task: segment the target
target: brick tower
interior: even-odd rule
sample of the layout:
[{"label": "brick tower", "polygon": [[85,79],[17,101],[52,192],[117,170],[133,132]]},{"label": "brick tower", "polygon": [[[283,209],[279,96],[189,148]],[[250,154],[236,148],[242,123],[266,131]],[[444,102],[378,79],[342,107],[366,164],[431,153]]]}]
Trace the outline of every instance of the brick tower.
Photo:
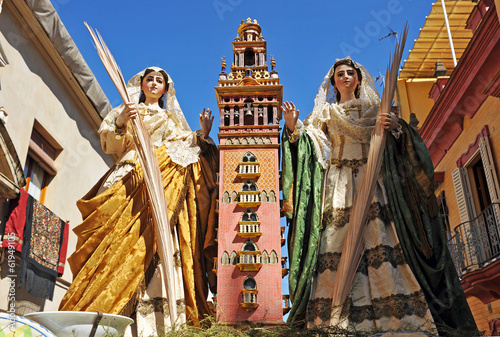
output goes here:
[{"label": "brick tower", "polygon": [[269,324],[283,323],[282,278],[287,270],[282,268],[281,248],[283,241],[280,220],[279,179],[279,110],[282,103],[282,90],[273,58],[270,73],[266,61],[267,57],[266,42],[261,34],[261,28],[257,22],[249,18],[242,21],[233,44],[233,61],[230,71],[226,73],[226,61],[222,61],[222,69],[215,90],[220,114],[219,143],[220,154],[218,254],[217,269],[218,282],[217,303],[217,319],[230,324],[246,321],[257,321]]}]

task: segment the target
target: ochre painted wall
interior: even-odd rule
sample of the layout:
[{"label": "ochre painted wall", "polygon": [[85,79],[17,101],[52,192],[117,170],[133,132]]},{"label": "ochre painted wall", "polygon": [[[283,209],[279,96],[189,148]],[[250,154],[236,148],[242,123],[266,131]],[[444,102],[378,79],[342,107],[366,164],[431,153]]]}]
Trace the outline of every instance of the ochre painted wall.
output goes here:
[{"label": "ochre painted wall", "polygon": [[396,92],[396,103],[401,102],[401,113],[402,117],[405,121],[409,121],[410,113],[414,113],[419,121],[418,127],[421,127],[434,104],[433,99],[429,98],[429,93],[436,79],[434,78],[427,79],[400,79],[398,83],[399,99]]},{"label": "ochre painted wall", "polygon": [[435,171],[444,171],[445,175],[444,182],[440,185],[436,191],[436,196],[444,189],[447,197],[447,203],[449,210],[449,218],[451,229],[460,224],[460,220],[453,182],[452,173],[457,167],[457,161],[462,154],[466,152],[471,144],[475,143],[477,136],[486,124],[488,126],[490,134],[490,143],[496,166],[496,171],[498,176],[500,171],[498,166],[500,162],[500,101],[498,98],[488,97],[479,109],[472,119],[466,117],[463,122],[464,127],[462,132],[455,142],[448,151],[439,164],[435,167]]}]

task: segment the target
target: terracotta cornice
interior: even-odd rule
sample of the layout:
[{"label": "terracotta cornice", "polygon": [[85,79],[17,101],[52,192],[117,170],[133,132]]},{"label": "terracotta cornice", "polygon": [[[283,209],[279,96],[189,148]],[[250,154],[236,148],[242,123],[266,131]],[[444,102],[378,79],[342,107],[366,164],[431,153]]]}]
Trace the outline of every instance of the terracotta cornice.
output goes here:
[{"label": "terracotta cornice", "polygon": [[471,30],[474,34],[481,20],[487,12],[488,8],[491,4],[492,0],[482,0],[474,7],[469,18],[468,19],[466,24],[466,28]]},{"label": "terracotta cornice", "polygon": [[265,49],[267,41],[265,40],[261,40],[257,41],[234,41],[233,44],[233,49],[244,49],[247,47],[260,47]]},{"label": "terracotta cornice", "polygon": [[464,167],[467,162],[469,161],[472,156],[477,150],[479,147],[479,143],[481,138],[490,136],[489,131],[489,130],[487,125],[485,125],[477,136],[474,142],[470,144],[466,152],[463,153],[457,161],[457,167]]},{"label": "terracotta cornice", "polygon": [[443,90],[449,78],[450,77],[441,77],[443,78],[438,78],[431,88],[430,92],[429,93],[429,98],[433,99],[433,100],[435,103],[437,99]]},{"label": "terracotta cornice", "polygon": [[229,145],[225,145],[219,144],[218,148],[220,149],[218,150],[231,149],[245,149],[247,150],[251,148],[254,149],[264,149],[275,148],[279,149],[281,144],[277,143],[279,144],[247,144]]},{"label": "terracotta cornice", "polygon": [[443,171],[435,171],[434,174],[434,181],[435,183],[439,183],[444,182],[445,176],[445,172]]},{"label": "terracotta cornice", "polygon": [[235,86],[237,85],[220,87],[219,86],[215,87],[216,93],[222,93],[220,94],[231,93],[236,93],[243,92],[241,93],[250,92],[255,93],[255,95],[259,95],[261,93],[277,92],[277,94],[281,94],[283,90],[283,85],[280,84],[276,85],[264,85],[259,83],[259,84],[251,86]]},{"label": "terracotta cornice", "polygon": [[462,275],[462,279],[461,283],[466,297],[474,296],[486,304],[490,303],[500,298],[500,260],[496,260],[490,264],[478,270]]},{"label": "terracotta cornice", "polygon": [[483,93],[487,95],[496,97],[500,97],[500,70],[498,70],[498,71],[490,82],[486,87]]},{"label": "terracotta cornice", "polygon": [[279,137],[279,132],[235,132],[231,133],[220,133],[218,134],[220,139],[223,138],[245,137],[269,136],[274,137]]},{"label": "terracotta cornice", "polygon": [[65,63],[45,31],[40,24],[24,0],[11,0],[4,2],[5,7],[12,15],[12,17],[17,24],[24,29],[26,34],[30,37],[30,41],[40,53],[54,73],[67,89],[69,96],[73,98],[85,113],[82,114],[93,127],[96,131],[100,126],[102,119],[92,103],[84,92],[71,71]]},{"label": "terracotta cornice", "polygon": [[[463,54],[457,66],[450,77],[420,130],[420,134],[429,149],[433,163],[437,165],[462,131],[463,125],[463,120],[465,116],[473,117],[477,110],[488,96],[480,91],[474,90],[478,87],[484,87],[489,81],[488,77],[493,77],[494,71],[484,62],[490,57],[491,62],[496,62],[493,66],[498,67],[494,54],[491,58],[492,51],[500,54],[500,49],[496,47],[500,38],[500,26],[494,4],[488,11],[479,25],[477,30]],[[482,76],[477,76],[481,69],[490,68],[480,74]]]},{"label": "terracotta cornice", "polygon": [[[232,126],[220,126],[219,129],[222,130],[226,130],[230,131],[235,130],[245,130],[249,129],[256,130],[281,130],[281,127],[278,125],[242,125],[244,126],[239,125],[236,125]],[[274,132],[272,131],[264,131],[267,132]]]}]

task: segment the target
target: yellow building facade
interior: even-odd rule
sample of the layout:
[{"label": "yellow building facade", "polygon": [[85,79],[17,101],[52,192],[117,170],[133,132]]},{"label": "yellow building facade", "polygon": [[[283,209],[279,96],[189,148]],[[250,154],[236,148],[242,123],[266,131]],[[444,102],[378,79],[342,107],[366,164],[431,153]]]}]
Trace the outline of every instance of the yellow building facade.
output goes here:
[{"label": "yellow building facade", "polygon": [[479,329],[487,335],[497,335],[500,329],[500,191],[499,183],[500,143],[500,28],[497,5],[499,1],[483,0],[477,2],[467,1],[445,1],[446,8],[456,61],[455,66],[441,1],[435,3],[400,73],[396,101],[402,117],[416,127],[429,149],[435,168],[436,195],[441,204],[441,211],[448,235],[449,245],[463,288]]}]

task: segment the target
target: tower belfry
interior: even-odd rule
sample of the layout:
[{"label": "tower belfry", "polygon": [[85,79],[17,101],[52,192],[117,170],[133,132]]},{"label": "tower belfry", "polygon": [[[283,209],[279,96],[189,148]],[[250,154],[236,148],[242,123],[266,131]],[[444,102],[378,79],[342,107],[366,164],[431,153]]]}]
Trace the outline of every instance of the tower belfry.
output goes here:
[{"label": "tower belfry", "polygon": [[229,323],[247,321],[258,321],[270,324],[282,323],[283,313],[282,277],[287,273],[281,253],[283,231],[280,224],[279,175],[279,123],[283,88],[280,84],[275,60],[271,59],[271,70],[267,64],[267,45],[261,34],[261,28],[257,21],[249,18],[242,21],[238,29],[238,33],[232,44],[233,56],[230,70],[226,71],[226,60],[222,61],[218,84],[215,90],[220,115],[219,140],[220,155],[218,252],[217,271],[218,282],[217,301],[217,319]]}]

